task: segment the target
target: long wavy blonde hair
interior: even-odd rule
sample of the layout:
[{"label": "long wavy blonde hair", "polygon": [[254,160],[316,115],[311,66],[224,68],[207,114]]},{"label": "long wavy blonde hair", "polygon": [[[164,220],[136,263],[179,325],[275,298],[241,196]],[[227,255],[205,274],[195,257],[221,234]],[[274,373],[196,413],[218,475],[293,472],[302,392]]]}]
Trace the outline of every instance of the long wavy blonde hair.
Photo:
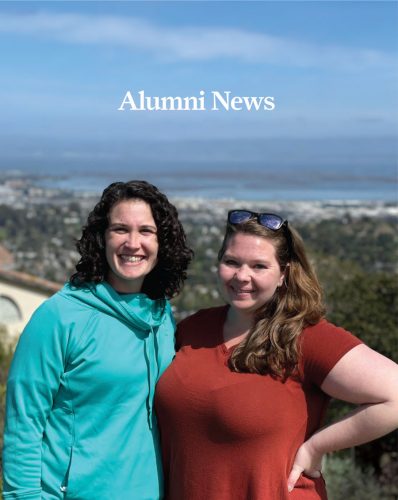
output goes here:
[{"label": "long wavy blonde hair", "polygon": [[218,257],[218,261],[222,259],[231,237],[239,232],[265,238],[274,246],[276,258],[282,271],[285,275],[283,285],[277,288],[272,298],[256,311],[253,325],[247,336],[233,351],[229,361],[230,367],[233,371],[266,374],[285,380],[296,371],[299,353],[299,347],[298,338],[304,328],[318,323],[325,313],[320,284],[306,254],[303,241],[298,232],[291,227],[286,225],[275,231],[268,229],[253,219],[240,224],[227,224],[225,236]]}]

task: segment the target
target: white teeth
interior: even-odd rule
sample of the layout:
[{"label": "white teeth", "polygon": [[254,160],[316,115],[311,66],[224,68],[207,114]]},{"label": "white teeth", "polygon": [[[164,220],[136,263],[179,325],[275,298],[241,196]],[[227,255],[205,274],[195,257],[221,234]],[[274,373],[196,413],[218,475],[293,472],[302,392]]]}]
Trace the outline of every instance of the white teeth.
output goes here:
[{"label": "white teeth", "polygon": [[137,262],[138,262],[144,259],[144,257],[137,256],[125,255],[121,255],[121,259],[127,262],[132,262],[130,263]]}]

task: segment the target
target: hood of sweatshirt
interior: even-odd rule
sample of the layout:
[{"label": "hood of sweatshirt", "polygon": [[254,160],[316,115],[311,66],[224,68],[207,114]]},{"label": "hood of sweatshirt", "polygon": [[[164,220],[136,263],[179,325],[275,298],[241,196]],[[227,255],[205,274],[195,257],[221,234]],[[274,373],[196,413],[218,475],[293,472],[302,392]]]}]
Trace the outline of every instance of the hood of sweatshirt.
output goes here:
[{"label": "hood of sweatshirt", "polygon": [[151,299],[143,293],[127,294],[120,294],[110,285],[106,282],[96,284],[92,283],[87,284],[83,287],[75,287],[68,282],[59,293],[67,299],[97,310],[104,314],[114,317],[128,324],[134,333],[139,330],[144,339],[145,357],[147,369],[147,382],[149,387],[147,400],[148,424],[152,428],[153,401],[156,382],[159,374],[157,359],[158,344],[156,337],[161,326],[167,316],[171,314],[171,307],[165,299]]},{"label": "hood of sweatshirt", "polygon": [[60,292],[60,294],[71,300],[95,309],[103,313],[125,321],[133,327],[145,332],[149,332],[155,328],[159,327],[164,320],[166,315],[167,303],[165,299],[159,299],[153,300],[143,293],[127,294],[120,294],[114,290],[114,288],[106,282],[95,284],[91,283],[83,287],[79,288],[67,283]]}]

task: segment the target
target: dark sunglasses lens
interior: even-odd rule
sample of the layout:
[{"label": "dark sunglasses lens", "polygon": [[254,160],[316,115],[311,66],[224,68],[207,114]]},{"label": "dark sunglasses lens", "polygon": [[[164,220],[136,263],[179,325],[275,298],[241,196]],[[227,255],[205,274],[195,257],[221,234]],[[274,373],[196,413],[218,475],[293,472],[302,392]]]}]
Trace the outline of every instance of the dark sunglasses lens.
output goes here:
[{"label": "dark sunglasses lens", "polygon": [[270,214],[261,214],[259,217],[259,222],[264,226],[268,228],[274,230],[279,230],[283,223],[283,219],[280,217],[276,215]]},{"label": "dark sunglasses lens", "polygon": [[242,210],[237,210],[229,213],[229,215],[228,219],[231,224],[238,224],[246,222],[250,219],[252,215],[251,212],[246,211]]}]

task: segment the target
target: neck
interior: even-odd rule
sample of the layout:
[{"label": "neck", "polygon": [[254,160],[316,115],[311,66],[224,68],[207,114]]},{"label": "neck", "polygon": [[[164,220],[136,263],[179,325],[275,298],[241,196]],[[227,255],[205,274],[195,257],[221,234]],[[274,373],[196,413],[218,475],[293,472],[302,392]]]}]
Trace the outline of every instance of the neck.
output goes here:
[{"label": "neck", "polygon": [[253,324],[253,318],[251,314],[246,314],[238,312],[234,308],[230,307],[228,311],[226,319],[224,323],[223,334],[226,345],[230,344],[231,345],[235,344],[241,341],[248,333]]},{"label": "neck", "polygon": [[105,280],[120,294],[127,294],[140,293],[141,291],[143,279],[142,281],[134,280],[123,280],[114,275],[112,272],[109,272]]}]

